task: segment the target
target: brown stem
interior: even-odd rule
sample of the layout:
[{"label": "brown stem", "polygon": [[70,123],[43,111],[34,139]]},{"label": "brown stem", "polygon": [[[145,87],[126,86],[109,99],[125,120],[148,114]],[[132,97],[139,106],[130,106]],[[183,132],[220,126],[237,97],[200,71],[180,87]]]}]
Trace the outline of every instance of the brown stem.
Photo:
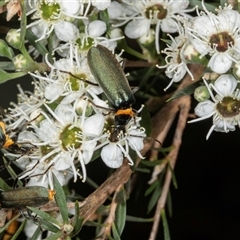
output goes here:
[{"label": "brown stem", "polygon": [[[173,148],[169,153],[166,158],[169,159],[169,162],[172,169],[173,169],[175,165],[182,140],[182,135],[186,125],[186,122],[190,108],[191,101],[189,96],[185,96],[187,97],[184,97],[179,100],[180,114],[174,136],[172,146],[173,144]],[[158,230],[160,220],[161,212],[161,211],[165,206],[172,177],[172,174],[170,169],[168,169],[166,174],[164,183],[160,198],[159,198],[155,212],[153,224],[151,233],[150,234],[149,240],[153,240],[157,238],[156,237]]]},{"label": "brown stem", "polygon": [[115,192],[111,203],[110,210],[108,216],[105,221],[103,225],[103,227],[99,233],[100,237],[97,239],[100,240],[107,239],[108,235],[109,237],[111,233],[111,229],[115,219],[115,214],[118,204],[118,202],[116,200],[117,195],[119,192],[121,188],[117,188]]}]

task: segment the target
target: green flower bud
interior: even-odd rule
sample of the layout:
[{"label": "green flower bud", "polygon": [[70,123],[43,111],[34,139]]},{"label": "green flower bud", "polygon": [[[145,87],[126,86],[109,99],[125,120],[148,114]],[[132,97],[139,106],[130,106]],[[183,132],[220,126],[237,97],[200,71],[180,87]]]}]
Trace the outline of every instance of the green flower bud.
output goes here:
[{"label": "green flower bud", "polygon": [[73,230],[74,229],[73,226],[69,225],[71,224],[66,224],[63,226],[63,230],[66,234],[70,234]]},{"label": "green flower bud", "polygon": [[14,60],[12,60],[15,67],[17,71],[20,71],[25,70],[29,67],[29,63],[24,55],[20,54],[19,54],[12,59]]},{"label": "green flower bud", "polygon": [[210,98],[210,95],[208,90],[206,86],[201,86],[196,88],[194,93],[194,97],[198,102],[202,102]]},{"label": "green flower bud", "polygon": [[87,116],[87,117],[91,115],[93,113],[93,109],[92,106],[85,100],[81,99],[77,102],[76,107],[76,112],[79,116],[80,115],[84,112],[82,111],[85,111],[85,116]]},{"label": "green flower bud", "polygon": [[13,48],[19,49],[20,45],[20,31],[14,30],[16,29],[12,29],[10,30],[9,30],[8,34],[7,32],[6,40],[10,46],[15,47]]}]

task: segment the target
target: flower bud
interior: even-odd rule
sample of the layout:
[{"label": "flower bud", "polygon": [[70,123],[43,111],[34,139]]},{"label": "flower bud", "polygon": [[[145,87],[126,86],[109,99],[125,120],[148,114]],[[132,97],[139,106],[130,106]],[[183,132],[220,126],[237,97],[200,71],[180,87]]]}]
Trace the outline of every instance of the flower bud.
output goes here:
[{"label": "flower bud", "polygon": [[8,43],[8,44],[17,49],[19,49],[20,45],[20,31],[14,30],[16,29],[12,29],[10,30],[9,30],[8,34],[7,32],[6,40]]},{"label": "flower bud", "polygon": [[13,63],[16,69],[16,71],[21,71],[27,69],[29,66],[29,64],[25,56],[21,54],[19,54],[13,58]]},{"label": "flower bud", "polygon": [[198,102],[202,102],[208,99],[209,99],[210,95],[208,90],[206,86],[201,86],[196,88],[194,93],[194,97]]}]

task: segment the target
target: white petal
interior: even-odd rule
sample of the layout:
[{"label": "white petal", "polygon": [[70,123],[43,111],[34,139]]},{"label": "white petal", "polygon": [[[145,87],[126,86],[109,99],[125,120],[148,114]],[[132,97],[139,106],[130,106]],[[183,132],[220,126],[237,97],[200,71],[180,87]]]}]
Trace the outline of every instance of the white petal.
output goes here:
[{"label": "white petal", "polygon": [[57,171],[62,171],[67,169],[71,167],[72,161],[70,152],[66,152],[62,151],[62,152],[58,154],[54,157],[52,161],[54,162],[53,169],[55,169]]},{"label": "white petal", "polygon": [[230,131],[234,131],[235,130],[235,126],[234,125],[227,122],[228,121],[220,120],[221,121],[218,120],[217,122],[213,121],[213,124],[216,125],[214,129],[215,131],[220,132],[226,132],[226,133]]},{"label": "white petal", "polygon": [[225,53],[221,53],[217,52],[211,58],[208,64],[208,68],[209,67],[215,72],[219,74],[221,74],[225,73],[229,70],[232,65],[232,60],[231,60],[227,57]]},{"label": "white petal", "polygon": [[132,136],[128,137],[131,138],[129,142],[129,146],[134,150],[137,151],[141,151],[143,149],[144,145],[143,140],[145,138],[139,137],[130,137]]},{"label": "white petal", "polygon": [[46,99],[51,100],[56,100],[64,91],[63,84],[55,83],[51,83],[53,84],[48,84],[45,88],[45,90],[44,95]]},{"label": "white petal", "polygon": [[104,116],[101,114],[96,114],[92,116],[87,118],[84,122],[83,129],[83,134],[87,136],[99,136],[101,133],[103,129],[105,120]]},{"label": "white petal", "polygon": [[221,75],[215,82],[214,85],[219,92],[224,96],[228,96],[231,95],[236,88],[237,84],[237,80],[230,74],[223,74],[225,75]]},{"label": "white petal", "polygon": [[237,11],[228,9],[228,10],[220,12],[218,15],[218,18],[221,23],[219,27],[220,27],[219,32],[222,30],[223,31],[232,31],[236,28],[237,24],[239,27],[240,17],[240,16],[238,12]]},{"label": "white petal", "polygon": [[57,138],[58,140],[58,133],[57,129],[55,125],[49,122],[49,120],[45,119],[40,122],[40,128],[35,130],[38,136],[44,141],[49,141],[51,142],[56,140]]},{"label": "white petal", "polygon": [[148,34],[150,27],[150,20],[137,20],[129,22],[125,28],[125,32],[126,36],[132,39],[135,39]]},{"label": "white petal", "polygon": [[187,8],[189,4],[189,0],[174,1],[174,0],[173,1],[169,1],[169,3],[173,12],[177,12],[176,13],[181,11],[182,10],[186,9]]},{"label": "white petal", "polygon": [[60,70],[70,71],[73,67],[72,65],[73,65],[71,60],[69,59],[59,59],[59,60],[54,62],[53,66]]},{"label": "white petal", "polygon": [[80,11],[81,5],[79,1],[80,0],[71,0],[71,2],[64,0],[62,0],[61,3],[61,7],[62,7],[64,12],[68,14],[74,15],[78,13]]},{"label": "white petal", "polygon": [[74,121],[75,114],[74,112],[71,104],[59,104],[55,110],[54,113],[55,111],[56,115],[66,124],[75,122]]},{"label": "white petal", "polygon": [[172,33],[173,33],[177,31],[177,26],[176,22],[172,19],[171,18],[168,18],[164,19],[161,23],[161,29],[163,32]]},{"label": "white petal", "polygon": [[19,133],[18,138],[18,142],[30,142],[28,143],[37,142],[38,140],[38,139],[35,134],[32,133],[34,132],[27,131],[23,131]]},{"label": "white petal", "polygon": [[75,25],[71,23],[66,21],[63,21],[59,23],[54,26],[56,36],[61,40],[67,42],[76,39],[78,34],[78,30],[76,26]]},{"label": "white petal", "polygon": [[200,41],[197,39],[191,39],[191,44],[192,44],[194,49],[199,53],[203,55],[205,55],[210,51],[210,47],[204,42]]},{"label": "white petal", "polygon": [[113,168],[118,168],[122,165],[123,161],[123,155],[120,149],[116,144],[112,143],[109,144],[103,147],[101,153],[101,157],[104,162],[108,167]]},{"label": "white petal", "polygon": [[93,38],[96,37],[98,37],[102,35],[106,32],[107,26],[106,28],[106,23],[102,21],[98,20],[94,20],[96,21],[93,21],[89,24],[88,29],[89,36]]},{"label": "white petal", "polygon": [[210,114],[215,111],[215,104],[209,100],[206,100],[206,101],[199,103],[196,107],[194,111],[195,111],[196,115],[200,116],[198,117],[203,117]]},{"label": "white petal", "polygon": [[196,31],[199,36],[207,36],[211,34],[216,31],[214,23],[214,16],[212,17],[212,21],[211,21],[209,16],[204,15],[199,17],[199,16],[194,18],[193,27],[194,31]]},{"label": "white petal", "polygon": [[102,11],[103,10],[104,10],[110,6],[111,0],[92,0],[92,5],[96,7],[97,9]]},{"label": "white petal", "polygon": [[82,144],[81,148],[82,150],[82,157],[85,164],[88,164],[89,162],[92,158],[93,153],[97,143],[95,140],[95,142],[89,141],[90,142],[84,141]]},{"label": "white petal", "polygon": [[124,10],[123,6],[119,3],[115,1],[113,2],[111,2],[111,3],[107,10],[108,12],[109,18],[111,19],[115,19],[121,16],[121,15]]}]

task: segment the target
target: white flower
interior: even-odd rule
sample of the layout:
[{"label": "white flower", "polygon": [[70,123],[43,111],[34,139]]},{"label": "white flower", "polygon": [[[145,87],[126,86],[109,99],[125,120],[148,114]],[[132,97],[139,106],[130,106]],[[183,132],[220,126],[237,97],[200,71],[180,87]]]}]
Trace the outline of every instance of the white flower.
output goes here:
[{"label": "white flower", "polygon": [[[200,117],[188,122],[196,122],[213,116],[213,124],[208,133],[206,137],[208,139],[213,130],[220,132],[225,132],[234,131],[237,124],[240,128],[240,95],[239,90],[237,87],[238,82],[231,74],[226,74],[219,77],[213,84],[209,84],[204,80],[206,86],[210,94],[212,101],[208,100],[201,102],[197,105],[195,109],[195,113]],[[213,90],[216,94],[214,96]]]},{"label": "white flower", "polygon": [[[130,38],[136,39],[149,34],[150,29],[152,25],[156,25],[155,30],[155,39],[156,49],[158,53],[160,53],[159,44],[159,37],[160,27],[163,32],[168,32],[172,33],[177,31],[176,20],[175,14],[183,16],[186,16],[185,12],[190,11],[185,9],[188,7],[189,2],[188,0],[180,1],[182,2],[167,0],[168,1],[161,0],[157,1],[146,0],[148,1],[131,1],[125,0],[121,2],[123,2],[128,9],[122,12],[122,16],[118,17],[118,15],[112,18],[119,20],[121,22],[118,24],[114,24],[116,27],[124,24],[130,20],[130,22],[126,25],[125,30],[125,34]],[[113,8],[109,8],[110,16],[113,16],[112,12]]]},{"label": "white flower", "polygon": [[145,129],[140,127],[139,123],[141,119],[140,117],[134,117],[124,126],[119,126],[111,125],[112,120],[110,117],[107,121],[111,122],[108,130],[106,134],[107,138],[105,138],[100,145],[95,148],[97,149],[102,147],[101,154],[102,159],[107,166],[113,168],[118,168],[122,165],[124,156],[128,159],[130,165],[134,164],[132,159],[129,154],[129,147],[133,149],[141,159],[143,157],[140,152],[143,147],[143,141],[146,136]]},{"label": "white flower", "polygon": [[233,62],[237,62],[240,58],[240,16],[238,12],[233,10],[230,5],[219,9],[217,15],[210,12],[203,5],[205,12],[199,13],[199,16],[194,18],[192,21],[192,26],[186,26],[189,32],[189,38],[194,48],[201,54],[200,58],[207,55],[211,56],[209,61],[208,65],[213,71],[220,74],[225,73],[229,70]]},{"label": "white flower", "polygon": [[50,1],[45,0],[33,1],[28,0],[28,2],[30,9],[27,14],[28,15],[33,13],[32,17],[35,21],[26,26],[29,28],[37,35],[38,41],[47,38],[51,33],[54,29],[56,35],[60,41],[68,41],[76,39],[78,36],[78,30],[76,26],[69,20],[72,18],[81,18],[83,19],[87,17],[83,16],[78,16],[81,12],[82,6],[78,0],[71,1],[71,4],[67,3],[68,2],[62,0]]},{"label": "white flower", "polygon": [[[90,161],[99,136],[101,133],[104,123],[104,117],[98,116],[97,120],[93,115],[91,120],[85,121],[84,117],[79,118],[75,112],[71,104],[59,104],[53,112],[45,103],[46,112],[42,111],[40,114],[47,118],[40,122],[38,127],[32,123],[31,126],[34,132],[31,138],[30,134],[19,136],[19,142],[29,142],[34,146],[39,148],[39,155],[36,159],[36,152],[28,155],[28,158],[33,158],[34,162],[33,167],[30,163],[25,172],[21,175],[21,179],[27,176],[32,177],[39,175],[42,183],[49,179],[48,176],[51,172],[56,172],[56,176],[59,178],[63,178],[65,171],[71,170],[75,180],[80,175],[76,167],[76,160],[80,163],[84,182],[86,178],[86,172],[85,165]],[[93,132],[95,132],[96,140],[94,139]],[[87,129],[92,129],[92,132]],[[66,185],[66,182],[62,183]]]},{"label": "white flower", "polygon": [[194,79],[193,75],[189,70],[187,65],[187,61],[184,55],[185,51],[189,44],[188,38],[185,34],[184,28],[179,25],[178,27],[179,37],[178,35],[175,39],[170,35],[169,35],[172,41],[171,45],[167,44],[167,47],[161,52],[167,55],[165,58],[166,64],[167,65],[161,66],[157,65],[158,68],[166,68],[165,75],[171,79],[171,80],[167,87],[164,89],[165,91],[175,82],[179,82],[184,76],[187,72],[191,77],[193,81]]},{"label": "white flower", "polygon": [[[5,122],[11,122],[7,126],[7,131],[15,133],[10,138],[17,134],[17,143],[27,151],[7,153],[8,157],[17,158],[17,164],[23,171],[18,177],[21,179],[29,179],[28,185],[39,185],[53,188],[52,173],[57,177],[61,185],[66,185],[71,177],[76,181],[79,175],[84,182],[87,176],[86,171],[86,165],[91,161],[94,151],[103,147],[101,155],[108,166],[115,167],[121,166],[124,156],[129,160],[129,164],[133,165],[133,161],[129,154],[129,148],[131,148],[142,158],[140,151],[143,147],[143,140],[145,136],[145,130],[139,124],[141,118],[137,117],[131,118],[129,122],[120,126],[116,124],[116,119],[110,117],[114,113],[114,109],[109,107],[105,100],[101,99],[102,88],[95,83],[86,61],[86,53],[82,53],[78,59],[78,54],[69,53],[69,58],[62,59],[55,61],[52,66],[48,61],[46,56],[46,61],[50,69],[50,73],[42,75],[38,72],[30,74],[35,77],[35,89],[33,93],[25,92],[19,87],[19,104],[13,104],[13,108],[10,109],[10,114],[6,116]],[[106,119],[111,119],[110,127],[106,130],[104,126]],[[18,133],[10,130],[19,129]]]}]

